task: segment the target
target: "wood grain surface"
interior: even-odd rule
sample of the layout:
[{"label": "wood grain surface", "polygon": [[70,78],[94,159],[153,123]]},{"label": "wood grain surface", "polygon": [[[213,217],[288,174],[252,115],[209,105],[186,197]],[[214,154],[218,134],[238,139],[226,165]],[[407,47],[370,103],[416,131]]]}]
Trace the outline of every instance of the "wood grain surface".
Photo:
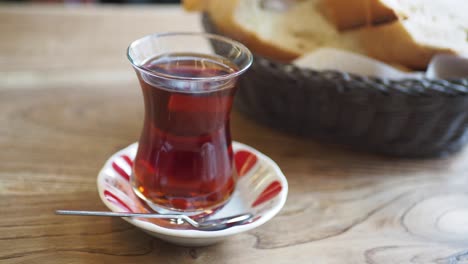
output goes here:
[{"label": "wood grain surface", "polygon": [[289,181],[290,193],[285,208],[271,221],[257,229],[234,237],[217,245],[201,248],[187,248],[172,245],[151,237],[120,219],[55,216],[54,209],[107,210],[99,199],[96,186],[96,174],[110,154],[137,140],[142,122],[142,99],[136,77],[125,57],[126,46],[137,37],[156,31],[200,31],[199,16],[187,14],[175,7],[150,6],[130,7],[26,6],[2,5],[0,11],[0,263],[281,263],[468,263],[468,149],[449,158],[428,160],[404,160],[354,152],[339,146],[332,146],[283,134],[257,124],[234,112],[232,126],[234,139],[253,146],[273,158],[281,167]]}]

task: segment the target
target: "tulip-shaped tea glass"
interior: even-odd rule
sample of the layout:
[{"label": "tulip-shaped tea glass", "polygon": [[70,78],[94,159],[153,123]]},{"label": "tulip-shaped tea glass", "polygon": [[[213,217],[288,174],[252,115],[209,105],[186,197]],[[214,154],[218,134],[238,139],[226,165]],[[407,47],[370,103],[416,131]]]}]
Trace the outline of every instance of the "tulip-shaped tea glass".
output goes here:
[{"label": "tulip-shaped tea glass", "polygon": [[154,210],[161,213],[174,212],[183,212],[190,215],[213,210],[222,206],[232,194],[236,183],[236,173],[233,164],[233,154],[230,131],[230,113],[238,77],[252,64],[252,56],[249,50],[242,44],[224,37],[202,33],[165,33],[146,36],[130,44],[127,55],[135,70],[142,89],[145,108],[144,121],[131,179],[134,192]]}]

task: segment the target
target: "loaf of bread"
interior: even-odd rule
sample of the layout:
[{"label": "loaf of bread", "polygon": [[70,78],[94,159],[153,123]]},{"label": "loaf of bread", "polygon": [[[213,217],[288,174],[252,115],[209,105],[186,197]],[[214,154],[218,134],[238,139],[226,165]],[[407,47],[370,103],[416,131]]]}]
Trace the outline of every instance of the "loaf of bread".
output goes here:
[{"label": "loaf of bread", "polygon": [[222,33],[243,42],[255,53],[279,61],[290,61],[319,47],[332,47],[366,55],[391,64],[398,64],[415,69],[424,69],[433,55],[441,53],[455,54],[468,57],[468,0],[312,0],[184,0],[184,6],[191,10],[202,10],[208,13],[216,26]]}]

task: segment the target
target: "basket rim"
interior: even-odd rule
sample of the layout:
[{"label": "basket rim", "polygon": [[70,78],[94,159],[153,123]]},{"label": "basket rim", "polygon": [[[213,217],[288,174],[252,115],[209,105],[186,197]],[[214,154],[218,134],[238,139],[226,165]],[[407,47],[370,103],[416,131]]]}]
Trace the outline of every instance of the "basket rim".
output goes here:
[{"label": "basket rim", "polygon": [[[285,63],[279,62],[254,54],[254,66],[259,64],[263,67],[275,68],[291,78],[304,78],[303,76],[321,78],[343,85],[336,85],[342,88],[342,92],[354,90],[358,90],[357,86],[367,91],[370,89],[374,92],[379,92],[385,94],[394,93],[398,93],[406,95],[414,95],[431,97],[438,96],[455,97],[468,96],[468,78],[452,79],[436,79],[424,78],[420,79],[408,78],[396,80],[381,77],[367,76],[336,70],[318,70],[302,68],[290,63]],[[353,85],[353,88],[347,87],[345,82],[354,82],[359,85]]]}]

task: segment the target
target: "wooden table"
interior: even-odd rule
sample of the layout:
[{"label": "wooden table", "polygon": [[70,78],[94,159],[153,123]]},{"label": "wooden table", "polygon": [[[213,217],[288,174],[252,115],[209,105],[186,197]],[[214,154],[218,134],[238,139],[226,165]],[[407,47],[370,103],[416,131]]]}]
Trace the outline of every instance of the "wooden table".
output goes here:
[{"label": "wooden table", "polygon": [[275,159],[289,179],[290,192],[285,208],[271,221],[257,229],[234,237],[218,245],[202,248],[187,248],[171,245],[149,236],[118,218],[57,217],[52,211],[59,208],[98,210],[107,210],[99,199],[96,187],[96,175],[106,159],[114,152],[137,140],[142,122],[142,98],[136,78],[125,56],[126,46],[136,38],[155,31],[200,30],[199,16],[195,14],[187,14],[175,7],[149,6],[140,7],[18,6],[2,5],[0,12],[0,263],[280,263],[467,263],[468,259],[468,150],[446,159],[422,160],[403,160],[353,152],[349,150],[289,136],[259,125],[234,112],[232,126],[234,139],[251,145]]}]

